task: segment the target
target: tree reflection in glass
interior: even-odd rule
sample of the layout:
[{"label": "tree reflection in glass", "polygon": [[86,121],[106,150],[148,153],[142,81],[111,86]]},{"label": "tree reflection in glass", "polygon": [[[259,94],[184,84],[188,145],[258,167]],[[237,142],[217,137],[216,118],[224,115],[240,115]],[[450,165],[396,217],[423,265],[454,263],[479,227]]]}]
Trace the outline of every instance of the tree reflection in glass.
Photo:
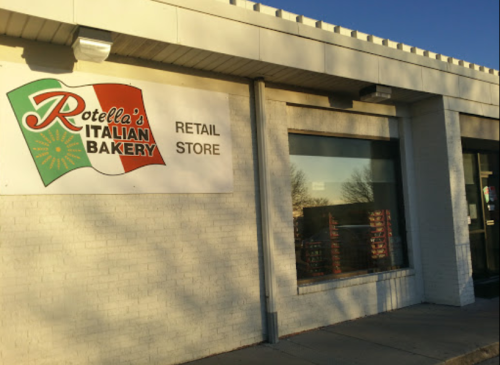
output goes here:
[{"label": "tree reflection in glass", "polygon": [[374,199],[373,182],[371,170],[368,166],[361,169],[355,168],[352,173],[348,180],[342,184],[341,190],[342,196],[344,201],[349,204],[358,203],[372,203]]},{"label": "tree reflection in glass", "polygon": [[389,142],[290,134],[290,174],[298,282],[349,276],[391,270],[407,266],[406,246],[399,226],[401,221],[397,172],[397,159],[398,147],[397,142]]}]

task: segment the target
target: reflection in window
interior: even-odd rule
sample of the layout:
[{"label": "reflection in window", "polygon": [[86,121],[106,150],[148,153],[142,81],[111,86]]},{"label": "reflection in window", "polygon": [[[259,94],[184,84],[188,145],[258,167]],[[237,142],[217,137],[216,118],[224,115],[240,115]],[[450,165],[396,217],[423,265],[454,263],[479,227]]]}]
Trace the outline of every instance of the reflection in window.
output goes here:
[{"label": "reflection in window", "polygon": [[290,134],[290,165],[297,273],[299,281],[303,283],[314,280],[322,280],[391,270],[407,267],[407,256],[405,242],[401,231],[402,219],[397,165],[398,147],[397,143],[343,138]]},{"label": "reflection in window", "polygon": [[463,156],[464,172],[466,187],[465,185],[468,211],[469,225],[469,231],[475,231],[483,228],[482,209],[482,202],[480,193],[480,189],[478,189],[479,179],[477,166],[478,162],[476,153],[464,153]]}]

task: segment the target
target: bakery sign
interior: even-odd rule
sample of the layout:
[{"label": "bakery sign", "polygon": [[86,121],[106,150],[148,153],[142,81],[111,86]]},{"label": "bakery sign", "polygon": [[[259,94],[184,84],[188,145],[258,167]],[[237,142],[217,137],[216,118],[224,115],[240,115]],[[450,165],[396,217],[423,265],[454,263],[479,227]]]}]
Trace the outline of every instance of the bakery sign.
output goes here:
[{"label": "bakery sign", "polygon": [[139,193],[220,193],[232,191],[232,159],[228,100],[227,95],[200,90],[146,83],[143,88],[130,84],[111,82],[74,85],[55,78],[43,78],[34,80],[7,91],[4,95],[10,105],[10,114],[3,108],[0,123],[0,194],[116,194]]}]

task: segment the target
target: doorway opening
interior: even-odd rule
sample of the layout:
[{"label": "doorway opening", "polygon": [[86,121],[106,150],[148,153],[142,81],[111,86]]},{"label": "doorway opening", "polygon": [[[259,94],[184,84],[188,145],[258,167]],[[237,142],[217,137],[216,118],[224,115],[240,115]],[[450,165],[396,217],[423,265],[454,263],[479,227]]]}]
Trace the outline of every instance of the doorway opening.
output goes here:
[{"label": "doorway opening", "polygon": [[477,296],[487,297],[498,296],[500,257],[499,232],[499,182],[500,173],[499,168],[499,142],[468,139],[463,139],[463,154],[470,242],[474,283]]}]

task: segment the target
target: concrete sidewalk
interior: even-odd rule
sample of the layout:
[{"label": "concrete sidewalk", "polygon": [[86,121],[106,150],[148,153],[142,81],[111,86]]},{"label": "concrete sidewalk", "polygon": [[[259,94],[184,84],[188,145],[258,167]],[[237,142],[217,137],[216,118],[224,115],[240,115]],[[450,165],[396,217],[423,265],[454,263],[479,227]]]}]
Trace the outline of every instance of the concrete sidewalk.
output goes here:
[{"label": "concrete sidewalk", "polygon": [[192,362],[188,365],[279,365],[401,365],[421,365],[442,364],[453,365],[478,364],[487,360],[486,364],[494,363],[498,364],[499,344],[499,299],[485,299],[477,298],[476,303],[462,308],[437,305],[423,304],[335,325],[296,335],[282,340],[276,345],[262,344]]}]

